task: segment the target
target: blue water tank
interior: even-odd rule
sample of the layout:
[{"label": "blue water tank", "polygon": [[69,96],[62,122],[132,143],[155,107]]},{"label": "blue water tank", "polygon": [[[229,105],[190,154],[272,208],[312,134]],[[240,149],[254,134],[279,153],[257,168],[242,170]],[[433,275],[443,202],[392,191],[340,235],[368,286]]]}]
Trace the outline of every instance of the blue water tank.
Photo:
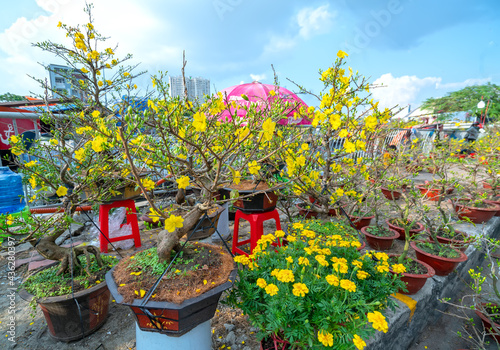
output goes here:
[{"label": "blue water tank", "polygon": [[22,183],[21,175],[15,173],[10,170],[9,167],[0,167],[0,214],[15,213],[21,211],[26,205]]}]

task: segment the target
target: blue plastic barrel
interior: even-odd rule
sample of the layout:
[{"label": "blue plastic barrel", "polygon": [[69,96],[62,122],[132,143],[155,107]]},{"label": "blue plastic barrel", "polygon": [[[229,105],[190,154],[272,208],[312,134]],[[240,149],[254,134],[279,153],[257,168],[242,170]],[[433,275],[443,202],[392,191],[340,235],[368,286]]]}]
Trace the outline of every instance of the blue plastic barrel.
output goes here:
[{"label": "blue plastic barrel", "polygon": [[0,167],[0,214],[15,213],[20,211],[24,209],[26,205],[22,183],[21,175],[15,173],[10,170],[9,167]]}]

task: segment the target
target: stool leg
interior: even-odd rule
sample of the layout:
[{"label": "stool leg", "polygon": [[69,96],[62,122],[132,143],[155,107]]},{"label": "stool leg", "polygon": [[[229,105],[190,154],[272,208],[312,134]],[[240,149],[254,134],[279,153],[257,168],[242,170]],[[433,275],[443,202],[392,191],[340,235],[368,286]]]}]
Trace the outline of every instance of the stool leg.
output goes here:
[{"label": "stool leg", "polygon": [[127,209],[126,216],[127,220],[127,224],[131,224],[132,233],[134,241],[134,244],[136,248],[140,248],[141,244],[140,233],[138,225],[137,214],[137,213],[134,200],[127,200],[127,203],[125,203]]},{"label": "stool leg", "polygon": [[251,237],[251,241],[250,254],[252,254],[257,244],[258,240],[262,237],[263,233],[263,224],[264,220],[259,216],[255,217],[254,216],[250,222],[251,229],[250,233]]},{"label": "stool leg", "polygon": [[[277,230],[281,230],[281,226],[280,221],[279,214],[276,209],[275,212],[276,210],[276,212],[274,216],[274,219],[276,224],[276,228]],[[278,241],[278,246],[281,246],[282,245],[280,241]]]},{"label": "stool leg", "polygon": [[234,226],[233,230],[233,234],[232,251],[233,255],[237,255],[236,251],[238,240],[239,230],[239,226],[240,216],[238,210],[235,215]]},{"label": "stool leg", "polygon": [[107,253],[108,251],[108,242],[106,238],[104,237],[109,237],[109,231],[108,233],[109,228],[108,215],[109,210],[106,205],[100,205],[99,212],[99,216],[100,228],[101,232],[99,235],[100,245],[100,249],[102,253]]}]

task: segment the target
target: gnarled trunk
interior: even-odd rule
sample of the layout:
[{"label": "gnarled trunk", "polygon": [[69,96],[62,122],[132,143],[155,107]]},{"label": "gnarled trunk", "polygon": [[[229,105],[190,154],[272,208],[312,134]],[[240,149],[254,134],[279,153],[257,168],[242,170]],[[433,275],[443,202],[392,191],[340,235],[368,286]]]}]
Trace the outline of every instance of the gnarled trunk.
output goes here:
[{"label": "gnarled trunk", "polygon": [[87,260],[87,265],[85,269],[88,275],[90,275],[89,267],[90,263],[90,254],[94,255],[99,266],[104,266],[100,257],[100,252],[98,248],[94,246],[65,247],[61,247],[56,244],[54,236],[48,236],[41,238],[36,247],[37,252],[45,258],[51,260],[60,261],[60,265],[56,275],[60,275],[68,271],[71,267],[70,262],[75,269],[83,269],[78,259],[78,256],[85,255]]}]

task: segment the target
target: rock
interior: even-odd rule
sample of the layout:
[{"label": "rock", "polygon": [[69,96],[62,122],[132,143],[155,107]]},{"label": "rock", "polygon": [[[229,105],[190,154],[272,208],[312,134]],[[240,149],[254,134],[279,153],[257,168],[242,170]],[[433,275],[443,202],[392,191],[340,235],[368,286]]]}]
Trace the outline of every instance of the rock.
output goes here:
[{"label": "rock", "polygon": [[225,329],[229,332],[233,330],[235,327],[235,325],[231,324],[224,324]]},{"label": "rock", "polygon": [[225,343],[229,346],[235,345],[234,344],[236,340],[236,336],[234,332],[235,331],[230,331],[226,337],[225,339]]}]

